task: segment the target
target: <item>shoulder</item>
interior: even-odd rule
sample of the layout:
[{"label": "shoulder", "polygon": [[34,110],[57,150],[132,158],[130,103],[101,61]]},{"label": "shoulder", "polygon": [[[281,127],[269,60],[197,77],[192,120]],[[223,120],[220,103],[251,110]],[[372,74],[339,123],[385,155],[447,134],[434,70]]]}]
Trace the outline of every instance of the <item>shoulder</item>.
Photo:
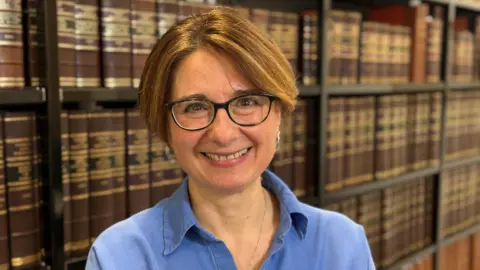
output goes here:
[{"label": "shoulder", "polygon": [[[87,261],[87,269],[117,269],[120,265],[124,269],[133,269],[140,266],[142,269],[155,264],[154,256],[151,250],[156,249],[163,250],[163,224],[162,220],[164,207],[167,200],[163,200],[155,206],[142,211],[128,218],[113,225],[104,231],[97,237],[90,250]],[[138,263],[145,263],[144,268]]]},{"label": "shoulder", "polygon": [[327,265],[337,267],[338,262],[342,261],[348,264],[347,268],[338,267],[337,269],[374,269],[373,261],[366,236],[363,226],[350,219],[350,218],[340,213],[314,207],[306,204],[301,204],[308,219],[308,230],[307,234],[311,240],[320,242],[319,250],[323,258],[331,262]]}]

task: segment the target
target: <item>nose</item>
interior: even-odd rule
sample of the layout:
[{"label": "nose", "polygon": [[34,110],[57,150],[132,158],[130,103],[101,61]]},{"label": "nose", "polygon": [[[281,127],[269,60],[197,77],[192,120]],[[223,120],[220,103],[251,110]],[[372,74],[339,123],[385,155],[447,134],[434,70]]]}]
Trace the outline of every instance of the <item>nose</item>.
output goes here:
[{"label": "nose", "polygon": [[238,135],[238,127],[229,117],[227,112],[223,109],[219,109],[214,120],[211,124],[208,129],[208,137],[214,142],[218,144],[223,146],[227,145],[236,139]]}]

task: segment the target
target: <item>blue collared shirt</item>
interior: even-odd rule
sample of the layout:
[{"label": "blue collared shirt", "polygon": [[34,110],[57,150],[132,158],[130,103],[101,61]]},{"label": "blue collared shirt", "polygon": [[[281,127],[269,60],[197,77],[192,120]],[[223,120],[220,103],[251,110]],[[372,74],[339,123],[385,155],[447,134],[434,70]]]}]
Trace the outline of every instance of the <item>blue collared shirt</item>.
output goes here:
[{"label": "blue collared shirt", "polygon": [[[213,269],[232,270],[236,268],[233,258],[226,245],[200,226],[193,213],[190,205],[187,188],[188,177],[170,198],[162,200],[156,205],[112,226],[99,235],[89,252],[86,269],[102,269],[107,270],[120,269],[179,270],[202,269]],[[275,175],[268,170],[263,173],[262,185],[276,195],[280,203],[280,223],[267,258],[261,269],[266,270],[316,269],[329,270],[371,270],[375,268],[363,227],[355,223],[341,214],[312,207],[299,201],[290,189]]]}]

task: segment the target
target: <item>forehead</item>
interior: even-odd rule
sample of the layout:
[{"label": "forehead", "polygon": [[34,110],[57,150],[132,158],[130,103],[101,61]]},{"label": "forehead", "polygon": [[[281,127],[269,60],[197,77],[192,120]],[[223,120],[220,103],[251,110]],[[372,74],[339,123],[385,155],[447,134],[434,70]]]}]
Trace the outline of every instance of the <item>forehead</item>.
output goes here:
[{"label": "forehead", "polygon": [[225,101],[235,95],[235,91],[252,89],[253,85],[237,69],[234,62],[227,56],[201,49],[185,57],[178,65],[173,78],[172,91],[172,100],[175,100],[198,94],[204,95],[211,100],[219,102]]}]

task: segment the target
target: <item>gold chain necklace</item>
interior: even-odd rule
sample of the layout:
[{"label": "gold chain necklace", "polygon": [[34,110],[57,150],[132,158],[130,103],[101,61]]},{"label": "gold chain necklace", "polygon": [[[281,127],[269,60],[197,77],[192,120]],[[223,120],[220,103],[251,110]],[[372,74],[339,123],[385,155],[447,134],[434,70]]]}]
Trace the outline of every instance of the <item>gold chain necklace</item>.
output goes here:
[{"label": "gold chain necklace", "polygon": [[257,242],[250,258],[250,261],[249,266],[250,264],[250,269],[253,269],[253,259],[259,243],[262,233],[264,220],[266,215],[266,208],[267,208],[265,191],[264,191],[262,187],[262,191],[264,199],[264,211],[263,215],[260,229],[259,234],[257,240]]}]

